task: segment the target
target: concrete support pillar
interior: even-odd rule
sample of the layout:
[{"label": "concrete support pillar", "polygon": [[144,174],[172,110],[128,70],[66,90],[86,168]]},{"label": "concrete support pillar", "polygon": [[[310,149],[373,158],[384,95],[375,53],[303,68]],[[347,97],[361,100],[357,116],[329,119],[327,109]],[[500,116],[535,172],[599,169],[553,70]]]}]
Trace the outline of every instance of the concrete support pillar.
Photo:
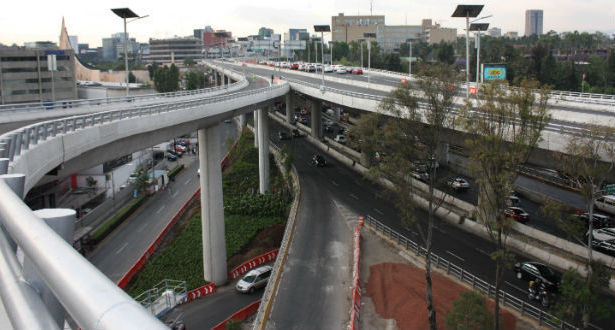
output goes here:
[{"label": "concrete support pillar", "polygon": [[322,101],[318,100],[313,100],[311,110],[311,134],[314,138],[321,139],[322,135],[322,125],[321,120],[322,114],[321,109]]},{"label": "concrete support pillar", "polygon": [[286,121],[291,124],[295,121],[293,119],[294,111],[294,106],[292,102],[292,93],[290,92],[285,95],[285,102],[286,108],[285,106],[286,116]]},{"label": "concrete support pillar", "polygon": [[[26,256],[24,260],[23,271],[24,269],[24,277],[28,283],[36,289],[47,309],[58,325],[61,330],[64,326],[66,312],[49,287],[45,283],[40,274],[36,269],[31,259]],[[74,237],[74,225],[76,218],[76,211],[72,209],[41,209],[33,212],[41,219],[69,244],[72,244]]]},{"label": "concrete support pillar", "polygon": [[247,116],[244,112],[244,114],[239,115],[239,120],[240,130],[244,130],[242,129],[245,128],[247,124]]},{"label": "concrete support pillar", "polygon": [[226,86],[227,85],[226,81],[226,77],[224,73],[222,73],[221,76],[221,84],[222,86]]},{"label": "concrete support pillar", "polygon": [[254,130],[254,147],[257,148],[259,147],[258,140],[258,130],[259,132],[258,123],[258,111],[256,110],[254,111],[253,112],[253,118],[254,126],[253,124]]},{"label": "concrete support pillar", "polygon": [[440,164],[447,165],[449,161],[449,144],[446,142],[441,142],[440,145],[440,151],[438,157],[438,161]]},{"label": "concrete support pillar", "polygon": [[200,193],[201,209],[204,276],[205,281],[213,282],[217,285],[221,285],[227,282],[226,248],[225,241],[225,229],[223,207],[222,178],[220,163],[221,157],[219,150],[220,143],[219,138],[221,134],[219,124],[212,127],[198,130],[200,178],[201,195]]},{"label": "concrete support pillar", "polygon": [[259,165],[259,194],[266,194],[269,190],[269,175],[270,171],[269,166],[269,157],[268,153],[269,149],[269,141],[268,134],[269,136],[267,110],[268,109],[264,108],[257,111],[258,113],[258,143]]}]

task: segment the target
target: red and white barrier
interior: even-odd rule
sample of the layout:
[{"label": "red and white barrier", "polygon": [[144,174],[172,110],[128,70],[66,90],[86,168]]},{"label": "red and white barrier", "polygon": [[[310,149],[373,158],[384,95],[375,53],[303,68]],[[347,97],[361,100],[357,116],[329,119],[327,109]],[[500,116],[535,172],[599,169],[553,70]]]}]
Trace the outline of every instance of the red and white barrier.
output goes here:
[{"label": "red and white barrier", "polygon": [[352,305],[350,313],[350,320],[349,329],[353,330],[359,328],[360,313],[361,298],[360,275],[360,243],[361,235],[359,229],[362,224],[358,224],[355,228],[354,239],[354,248],[353,252],[354,258],[353,270],[353,274]]},{"label": "red and white barrier", "polygon": [[243,274],[247,273],[250,270],[258,266],[275,260],[277,256],[279,249],[276,249],[269,252],[254,258],[244,263],[237,267],[229,273],[229,277],[231,280],[235,279]]},{"label": "red and white barrier", "polygon": [[207,295],[214,293],[216,290],[215,283],[210,283],[200,287],[192,290],[187,293],[187,296],[179,303],[182,304],[187,303],[194,300],[199,299]]},{"label": "red and white barrier", "polygon": [[261,302],[260,298],[259,300],[254,302],[237,312],[228,318],[212,328],[212,330],[222,330],[226,329],[226,325],[228,321],[233,320],[238,321],[242,321],[249,317],[257,312]]}]

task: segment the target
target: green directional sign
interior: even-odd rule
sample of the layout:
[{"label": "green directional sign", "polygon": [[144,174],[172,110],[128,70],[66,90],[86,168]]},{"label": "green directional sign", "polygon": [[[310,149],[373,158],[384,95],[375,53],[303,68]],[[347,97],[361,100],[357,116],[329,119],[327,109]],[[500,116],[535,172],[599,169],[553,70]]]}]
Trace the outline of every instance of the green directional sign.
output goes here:
[{"label": "green directional sign", "polygon": [[606,185],[605,189],[606,193],[606,194],[611,195],[615,195],[615,184],[609,184],[611,185]]}]

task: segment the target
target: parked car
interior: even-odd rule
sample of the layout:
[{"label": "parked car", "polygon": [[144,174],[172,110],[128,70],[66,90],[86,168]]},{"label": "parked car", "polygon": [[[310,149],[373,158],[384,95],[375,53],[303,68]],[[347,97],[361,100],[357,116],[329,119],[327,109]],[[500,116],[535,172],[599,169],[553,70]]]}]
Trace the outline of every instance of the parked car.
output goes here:
[{"label": "parked car", "polygon": [[470,186],[469,182],[465,179],[461,177],[454,177],[456,178],[451,178],[447,183],[448,186],[452,189],[456,191],[462,191],[466,190],[470,188]]},{"label": "parked car", "polygon": [[280,131],[278,133],[278,139],[281,140],[285,140],[290,139],[289,133],[288,135],[286,132]]},{"label": "parked car", "polygon": [[595,207],[603,211],[611,214],[615,214],[615,195],[605,195],[595,200]]},{"label": "parked car", "polygon": [[343,67],[341,67],[337,69],[336,72],[336,73],[341,74],[346,74],[347,72],[345,68]]},{"label": "parked car", "polygon": [[594,229],[592,232],[592,247],[595,249],[610,255],[615,255],[615,228],[603,228],[599,229]]},{"label": "parked car", "polygon": [[[594,213],[593,216],[593,229],[598,229],[610,227],[613,227],[613,224],[612,220],[609,216],[598,213]],[[572,215],[582,221],[585,225],[586,228],[589,228],[589,213],[582,213]]]},{"label": "parked car", "polygon": [[324,68],[324,72],[327,73],[332,73],[334,71],[332,66],[328,65],[327,64]]},{"label": "parked car", "polygon": [[541,263],[537,262],[531,262],[528,261],[524,262],[519,262],[514,265],[514,271],[516,275],[517,279],[527,281],[536,281],[537,278],[540,278],[545,285],[548,291],[553,292],[557,292],[560,284],[560,278],[558,274],[553,270],[547,266]]},{"label": "parked car", "polygon": [[355,68],[353,69],[352,70],[352,74],[361,75],[363,74],[363,70],[360,68]]},{"label": "parked car", "polygon": [[167,153],[175,156],[179,158],[181,158],[183,154],[183,153],[177,151],[172,149],[167,149]]},{"label": "parked car", "polygon": [[174,155],[170,153],[166,153],[168,154],[166,156],[167,160],[171,161],[175,161],[177,160],[177,156]]},{"label": "parked car", "polygon": [[271,274],[272,270],[272,266],[262,266],[249,271],[242,279],[240,279],[237,283],[235,287],[238,292],[245,293],[253,293],[257,289],[266,286],[268,280]]},{"label": "parked car", "polygon": [[514,195],[509,195],[506,202],[507,206],[519,206],[521,202],[519,197],[518,197]]},{"label": "parked car", "polygon": [[299,68],[299,64],[297,63],[293,63],[290,65],[290,69],[293,70],[298,70]]},{"label": "parked car", "polygon": [[504,215],[507,217],[512,218],[520,222],[526,222],[530,220],[530,218],[529,214],[519,207],[509,207],[504,211]]},{"label": "parked car", "polygon": [[346,142],[346,136],[341,134],[338,134],[334,139],[334,141],[341,144],[345,144]]}]

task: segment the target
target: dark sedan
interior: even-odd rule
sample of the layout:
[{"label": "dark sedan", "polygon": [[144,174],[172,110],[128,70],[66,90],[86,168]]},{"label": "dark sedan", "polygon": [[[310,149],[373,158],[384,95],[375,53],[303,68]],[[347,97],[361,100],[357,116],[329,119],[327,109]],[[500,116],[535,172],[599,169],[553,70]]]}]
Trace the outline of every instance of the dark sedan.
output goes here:
[{"label": "dark sedan", "polygon": [[559,285],[560,281],[560,277],[553,270],[547,266],[541,263],[537,262],[521,262],[515,264],[514,269],[517,279],[527,281],[534,281],[539,277],[549,291],[554,292],[558,290]]}]

